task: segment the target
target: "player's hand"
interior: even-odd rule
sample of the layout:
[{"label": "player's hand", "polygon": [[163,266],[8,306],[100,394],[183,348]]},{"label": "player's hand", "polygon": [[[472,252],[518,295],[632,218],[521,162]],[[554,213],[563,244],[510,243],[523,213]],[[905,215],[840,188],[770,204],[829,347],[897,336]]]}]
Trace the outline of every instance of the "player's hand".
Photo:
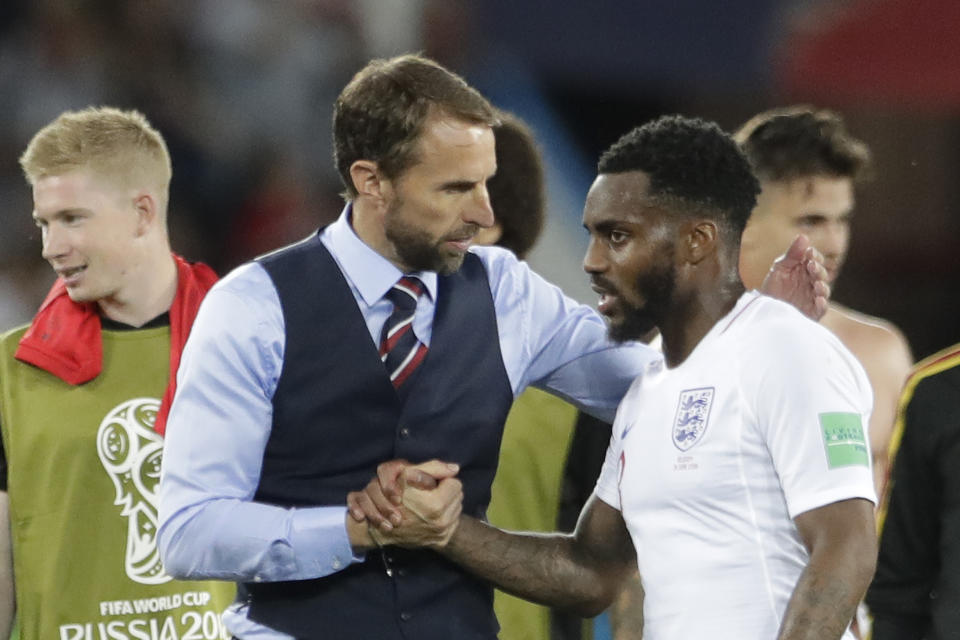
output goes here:
[{"label": "player's hand", "polygon": [[433,489],[423,489],[408,483],[417,479],[418,470],[409,467],[401,478],[403,490],[402,520],[390,533],[377,537],[382,538],[381,543],[414,548],[422,547],[441,548],[445,546],[456,530],[462,510],[463,494],[462,484],[457,478],[451,477],[441,479]]},{"label": "player's hand", "polygon": [[348,493],[347,500],[348,510],[352,518],[358,522],[368,521],[370,525],[384,532],[388,532],[401,522],[403,515],[400,507],[405,486],[425,490],[436,488],[441,480],[455,476],[459,469],[459,465],[433,460],[415,466],[405,460],[400,459],[383,463],[377,467],[377,477],[373,478],[363,490]]},{"label": "player's hand", "polygon": [[803,235],[798,235],[785,254],[776,260],[765,278],[761,287],[761,292],[789,303],[813,320],[819,320],[827,310],[830,293],[830,287],[827,281],[828,274],[823,264],[823,256],[810,243],[809,239]]}]

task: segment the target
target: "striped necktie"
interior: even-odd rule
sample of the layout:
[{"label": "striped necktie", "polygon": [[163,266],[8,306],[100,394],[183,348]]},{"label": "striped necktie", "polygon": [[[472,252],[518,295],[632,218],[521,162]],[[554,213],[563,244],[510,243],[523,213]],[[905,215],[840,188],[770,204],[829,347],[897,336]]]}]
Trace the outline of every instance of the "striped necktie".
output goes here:
[{"label": "striped necktie", "polygon": [[423,360],[428,348],[417,340],[412,328],[418,298],[423,293],[424,287],[417,278],[404,276],[384,296],[394,304],[393,311],[382,329],[379,352],[395,388],[399,389],[410,377]]}]

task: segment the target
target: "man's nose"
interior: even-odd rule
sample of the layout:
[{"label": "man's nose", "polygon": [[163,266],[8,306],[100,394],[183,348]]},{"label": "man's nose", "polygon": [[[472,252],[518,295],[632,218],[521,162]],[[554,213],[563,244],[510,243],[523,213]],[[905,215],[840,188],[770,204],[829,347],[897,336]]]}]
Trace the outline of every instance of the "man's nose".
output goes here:
[{"label": "man's nose", "polygon": [[607,262],[600,242],[591,236],[582,264],[584,271],[590,274],[601,273],[606,270]]},{"label": "man's nose", "polygon": [[463,218],[464,222],[477,224],[480,228],[488,228],[493,226],[495,220],[487,189],[485,185],[479,185],[474,198],[465,212]]},{"label": "man's nose", "polygon": [[820,238],[817,247],[826,258],[837,259],[845,255],[849,241],[849,224],[845,222],[833,222],[826,225]]},{"label": "man's nose", "polygon": [[42,237],[42,257],[46,260],[50,260],[63,255],[68,251],[65,234],[56,229],[55,225],[50,225],[43,228],[41,233]]}]

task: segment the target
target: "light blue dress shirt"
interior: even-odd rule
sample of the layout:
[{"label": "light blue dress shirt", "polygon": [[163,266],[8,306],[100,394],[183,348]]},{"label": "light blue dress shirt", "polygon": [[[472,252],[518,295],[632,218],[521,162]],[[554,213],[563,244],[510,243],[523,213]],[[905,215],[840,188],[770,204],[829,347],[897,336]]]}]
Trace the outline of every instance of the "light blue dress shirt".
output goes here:
[{"label": "light blue dress shirt", "polygon": [[[253,502],[272,421],[272,400],[283,364],[285,340],[284,320],[279,299],[270,277],[259,263],[249,263],[237,269],[214,286],[203,302],[182,355],[176,392],[166,431],[159,504],[159,545],[167,571],[176,577],[191,579],[220,579],[241,582],[313,579],[334,573],[363,558],[354,555],[347,534],[345,504],[296,509]],[[595,311],[570,299],[506,250],[492,247],[475,247],[470,250],[482,260],[489,278],[505,370],[515,396],[529,385],[545,389],[610,422],[620,400],[646,363],[660,354],[641,344],[615,345],[607,340],[605,323]],[[349,205],[337,221],[321,232],[321,238],[345,276],[375,344],[393,305],[383,296],[404,273],[364,243],[351,229]],[[429,346],[437,291],[437,273],[418,272],[427,292],[418,302],[413,328],[418,339]],[[281,639],[289,637],[247,620],[244,604],[236,602],[223,617],[229,631],[245,638]],[[303,295],[319,295],[323,292],[304,291]]]}]

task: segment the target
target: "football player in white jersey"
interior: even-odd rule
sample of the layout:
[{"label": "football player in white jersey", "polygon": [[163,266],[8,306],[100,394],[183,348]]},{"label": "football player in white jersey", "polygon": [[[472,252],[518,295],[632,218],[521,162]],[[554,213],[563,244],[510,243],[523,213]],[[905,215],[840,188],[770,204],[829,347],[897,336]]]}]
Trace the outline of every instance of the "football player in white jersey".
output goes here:
[{"label": "football player in white jersey", "polygon": [[405,470],[404,521],[384,543],[416,545],[422,530],[403,538],[408,522],[411,533],[430,520],[446,534],[432,536],[429,546],[500,588],[529,599],[594,615],[610,605],[635,551],[646,594],[644,639],[652,640],[769,638],[823,640],[851,637],[848,627],[873,574],[877,548],[873,510],[875,500],[866,430],[873,396],[864,369],[835,336],[787,305],[744,288],[737,271],[740,238],[760,187],[735,143],[713,124],[671,115],[631,131],[605,153],[585,204],[584,225],[591,235],[585,263],[614,340],[637,339],[656,326],[662,334],[664,356],[637,379],[620,406],[603,472],[573,534],[520,534],[501,531],[454,508],[458,493],[455,479],[444,479],[435,490],[416,489],[416,474],[430,473],[430,466]]}]

